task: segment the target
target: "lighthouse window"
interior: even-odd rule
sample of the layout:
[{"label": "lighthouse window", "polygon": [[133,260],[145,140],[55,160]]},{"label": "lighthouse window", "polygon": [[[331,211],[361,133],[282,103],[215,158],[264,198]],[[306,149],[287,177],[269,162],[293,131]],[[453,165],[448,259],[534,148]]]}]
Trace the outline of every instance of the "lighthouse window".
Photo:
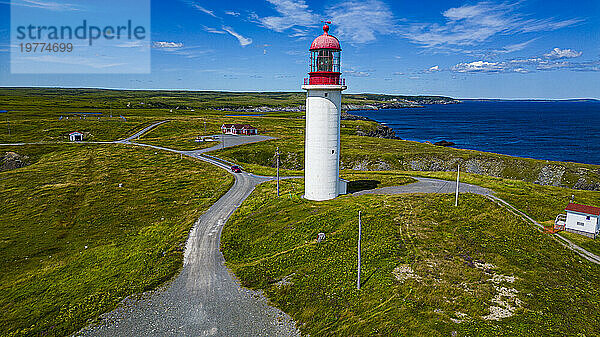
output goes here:
[{"label": "lighthouse window", "polygon": [[330,72],[332,71],[333,59],[333,55],[331,51],[329,50],[321,50],[319,51],[318,60],[318,71],[323,71]]},{"label": "lighthouse window", "polygon": [[335,150],[332,150],[332,154],[336,153],[335,152]]},{"label": "lighthouse window", "polygon": [[319,49],[311,52],[311,72],[340,72],[340,53],[341,52],[327,49]]},{"label": "lighthouse window", "polygon": [[326,93],[325,92],[324,97],[328,97],[328,93]]}]

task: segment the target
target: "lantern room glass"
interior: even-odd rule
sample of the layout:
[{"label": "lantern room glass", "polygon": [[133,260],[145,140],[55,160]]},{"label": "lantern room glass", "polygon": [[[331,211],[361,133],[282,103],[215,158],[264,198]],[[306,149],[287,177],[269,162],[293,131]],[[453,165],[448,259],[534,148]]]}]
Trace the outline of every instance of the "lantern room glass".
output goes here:
[{"label": "lantern room glass", "polygon": [[329,49],[319,49],[311,51],[311,55],[310,72],[333,72],[340,73],[340,51],[337,51]]}]

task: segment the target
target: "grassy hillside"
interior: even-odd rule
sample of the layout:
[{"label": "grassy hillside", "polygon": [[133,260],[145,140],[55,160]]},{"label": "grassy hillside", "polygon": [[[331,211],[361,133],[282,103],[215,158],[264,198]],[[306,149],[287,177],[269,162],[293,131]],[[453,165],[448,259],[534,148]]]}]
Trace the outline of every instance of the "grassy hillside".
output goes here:
[{"label": "grassy hillside", "polygon": [[[195,220],[232,185],[232,176],[205,163],[153,150],[121,146],[55,146],[22,147],[9,149],[32,157],[32,165],[12,171],[1,172],[0,216],[0,308],[3,314],[0,318],[0,330],[3,336],[63,336],[79,329],[90,319],[112,309],[125,297],[154,288],[172,277],[181,267],[184,246],[188,233]],[[2,146],[0,152],[10,150]]]},{"label": "grassy hillside", "polygon": [[[302,183],[287,181],[283,185],[285,198],[277,198],[270,192],[273,186],[261,185],[226,224],[222,240],[222,250],[228,263],[245,286],[263,290],[274,304],[290,314],[298,322],[302,332],[315,336],[542,336],[590,336],[600,334],[600,295],[596,282],[600,276],[600,267],[587,263],[503,208],[482,197],[465,194],[459,207],[453,208],[453,195],[426,195],[342,197],[332,201],[317,203],[301,199]],[[357,214],[360,209],[363,214],[363,235],[362,240],[363,282],[360,291],[356,290],[356,262]],[[318,244],[316,240],[318,232],[325,232],[325,240]]]},{"label": "grassy hillside", "polygon": [[[158,120],[171,120],[141,137],[140,142],[187,150],[213,145],[192,142],[197,136],[218,133],[222,123],[251,123],[262,133],[279,139],[218,151],[219,156],[242,164],[246,170],[260,174],[275,175],[275,148],[280,147],[282,175],[302,175],[304,122],[302,111],[266,112],[261,116],[246,116],[242,113],[212,110],[253,106],[287,107],[304,104],[304,93],[249,93],[97,90],[93,89],[0,89],[0,96],[0,123],[0,142],[45,141],[53,145],[0,148],[0,154],[10,150],[29,157],[30,166],[0,173],[0,250],[0,307],[4,314],[0,321],[2,335],[64,335],[81,327],[87,320],[113,308],[123,297],[155,287],[174,275],[181,264],[183,244],[194,220],[231,186],[232,177],[205,164],[158,151],[122,146],[65,145],[69,131],[84,131],[87,140],[112,140],[123,138]],[[300,199],[304,189],[300,181],[283,181],[281,198],[275,199],[273,183],[259,186],[226,226],[221,247],[230,266],[246,286],[264,289],[271,300],[301,323],[301,329],[314,336],[413,335],[441,336],[506,335],[600,335],[598,266],[591,265],[492,202],[477,196],[464,196],[458,209],[451,207],[453,196],[351,196],[317,204]],[[582,189],[600,189],[600,166],[533,160],[481,152],[438,147],[422,143],[357,136],[357,132],[375,130],[376,123],[364,121],[342,121],[342,177],[351,181],[350,191],[410,183],[414,175],[454,180],[456,165],[461,163],[462,181],[492,188],[501,197],[539,221],[551,221],[574,195],[577,202],[600,206],[600,193]],[[364,215],[364,290],[355,291],[356,214],[360,209]],[[370,104],[395,97],[377,95],[347,95],[343,103]],[[598,242],[565,234],[580,245],[600,255]],[[101,119],[86,117],[57,120],[69,112],[103,113]],[[316,244],[316,234],[326,233],[325,242]]]}]

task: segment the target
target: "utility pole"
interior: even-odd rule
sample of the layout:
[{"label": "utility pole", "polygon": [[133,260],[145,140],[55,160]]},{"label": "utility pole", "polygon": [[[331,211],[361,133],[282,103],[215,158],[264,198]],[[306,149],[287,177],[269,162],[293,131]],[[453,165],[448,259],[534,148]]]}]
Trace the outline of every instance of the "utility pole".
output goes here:
[{"label": "utility pole", "polygon": [[359,211],[359,217],[358,236],[358,262],[357,281],[357,290],[360,290],[360,286],[361,282],[360,283],[361,271],[361,211]]},{"label": "utility pole", "polygon": [[204,121],[204,130],[206,134],[206,121]]},{"label": "utility pole", "polygon": [[280,192],[279,171],[279,158],[280,156],[279,147],[277,147],[276,154],[276,158],[277,176],[277,194],[278,198],[280,196]]},{"label": "utility pole", "polygon": [[459,191],[459,187],[460,169],[460,164],[458,164],[457,174],[456,189],[455,207],[459,206],[458,205]]}]

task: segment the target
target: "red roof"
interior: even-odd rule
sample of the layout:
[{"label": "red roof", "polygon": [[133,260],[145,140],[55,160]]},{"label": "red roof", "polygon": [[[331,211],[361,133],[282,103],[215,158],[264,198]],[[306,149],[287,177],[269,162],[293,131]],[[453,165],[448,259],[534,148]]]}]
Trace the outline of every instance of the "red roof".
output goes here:
[{"label": "red roof", "polygon": [[566,211],[570,211],[588,214],[593,215],[600,215],[600,207],[596,207],[592,206],[577,204],[573,203],[569,203],[569,204],[565,209]]},{"label": "red roof", "polygon": [[310,50],[323,49],[328,49],[341,50],[339,40],[333,36],[328,34],[329,26],[324,24],[323,28],[324,32],[325,33],[317,37],[312,43]]},{"label": "red roof", "polygon": [[245,129],[255,129],[257,128],[250,126],[252,125],[244,124],[223,124],[222,128],[223,127],[227,129],[234,128],[238,130]]}]

